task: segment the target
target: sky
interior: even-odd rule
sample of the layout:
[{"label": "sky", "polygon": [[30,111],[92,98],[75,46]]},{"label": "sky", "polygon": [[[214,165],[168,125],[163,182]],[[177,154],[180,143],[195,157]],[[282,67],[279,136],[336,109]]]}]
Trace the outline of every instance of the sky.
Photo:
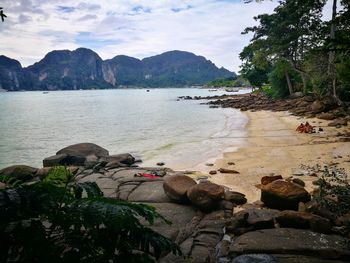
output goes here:
[{"label": "sky", "polygon": [[179,50],[188,51],[205,57],[220,67],[224,67],[232,71],[238,72],[240,64],[239,54],[253,36],[240,34],[245,28],[256,24],[253,17],[262,13],[272,13],[278,1],[266,1],[262,3],[256,3],[244,4],[242,0],[100,0],[81,1],[77,0],[0,0],[0,6],[4,8],[5,13],[8,17],[4,23],[0,23],[0,54],[20,61],[23,66],[28,66],[40,60],[50,51],[66,49],[73,50],[80,47],[90,48],[99,54],[102,59],[110,59],[117,55],[126,55],[135,57],[140,59],[172,50]]}]

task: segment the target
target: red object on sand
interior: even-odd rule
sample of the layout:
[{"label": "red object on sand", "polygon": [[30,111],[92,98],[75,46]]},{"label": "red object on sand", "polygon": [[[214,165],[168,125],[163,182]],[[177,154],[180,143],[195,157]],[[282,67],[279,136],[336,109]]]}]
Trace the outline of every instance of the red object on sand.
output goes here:
[{"label": "red object on sand", "polygon": [[140,173],[136,175],[138,176],[136,177],[145,177],[151,179],[157,179],[161,177],[156,175],[145,173]]}]

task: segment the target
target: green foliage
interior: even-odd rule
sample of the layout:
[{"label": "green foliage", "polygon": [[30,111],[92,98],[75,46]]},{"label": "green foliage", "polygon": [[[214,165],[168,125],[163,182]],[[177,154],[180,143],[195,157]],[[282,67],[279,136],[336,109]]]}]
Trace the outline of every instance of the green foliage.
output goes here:
[{"label": "green foliage", "polygon": [[175,254],[181,254],[180,250],[173,242],[140,223],[140,218],[152,225],[156,218],[168,222],[150,206],[105,198],[96,183],[92,182],[78,183],[65,167],[55,167],[43,181],[6,189],[0,192],[0,241],[2,245],[0,249],[0,262],[153,262],[164,253],[171,252]]},{"label": "green foliage", "polygon": [[[260,70],[267,70],[266,75],[270,74],[269,80],[275,80],[271,85],[275,92],[272,96],[284,97],[284,84],[276,67],[280,67],[279,60],[288,61],[295,72],[299,77],[294,76],[291,80],[295,88],[304,92],[312,92],[318,95],[332,94],[339,103],[338,97],[343,100],[350,101],[350,83],[349,79],[350,71],[349,61],[350,47],[350,6],[349,1],[341,1],[341,6],[331,21],[322,21],[321,17],[326,1],[322,0],[285,0],[280,2],[272,14],[263,14],[255,17],[259,24],[253,27],[249,27],[244,30],[244,34],[251,32],[254,34],[250,44],[244,48],[240,56],[243,61],[241,75],[250,80],[256,81],[256,86],[261,86],[264,82],[260,80],[265,75]],[[330,29],[335,29],[335,36],[331,38]],[[278,90],[275,85],[282,85]],[[331,55],[335,55],[333,60]]]},{"label": "green foliage", "polygon": [[291,66],[287,61],[283,60],[279,60],[275,65],[272,71],[269,75],[269,82],[271,86],[271,90],[270,94],[272,98],[283,98],[288,96],[289,92],[285,74],[288,73],[290,77],[292,82],[296,83],[298,80],[300,84],[300,79],[298,79],[298,77],[297,73],[293,70]]},{"label": "green foliage", "polygon": [[320,171],[322,172],[322,175],[318,181],[319,191],[313,197],[322,207],[333,213],[337,216],[340,216],[349,212],[350,212],[350,185],[348,181],[348,177],[345,169],[334,166],[324,166],[323,169],[318,165],[314,167],[303,166],[303,168]]},{"label": "green foliage", "polygon": [[207,83],[206,85],[210,87],[240,87],[249,86],[249,84],[246,80],[239,76],[240,77],[233,77],[222,79],[215,80]]}]

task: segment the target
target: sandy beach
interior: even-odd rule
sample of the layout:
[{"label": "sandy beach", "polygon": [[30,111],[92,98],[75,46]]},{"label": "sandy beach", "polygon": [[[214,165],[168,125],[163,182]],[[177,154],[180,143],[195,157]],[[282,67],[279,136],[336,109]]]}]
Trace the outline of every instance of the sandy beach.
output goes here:
[{"label": "sandy beach", "polygon": [[[213,167],[206,167],[204,173],[221,168],[235,169],[239,174],[219,173],[210,176],[211,181],[228,187],[235,191],[245,193],[249,203],[260,199],[260,192],[256,185],[260,183],[260,178],[264,176],[273,174],[282,175],[284,179],[291,176],[301,178],[306,184],[307,190],[311,191],[313,187],[312,181],[316,180],[316,177],[306,175],[300,176],[305,170],[300,169],[301,164],[312,166],[317,164],[322,165],[338,164],[338,167],[344,168],[349,175],[350,169],[350,142],[341,142],[339,135],[350,132],[349,126],[338,128],[328,126],[329,121],[317,119],[309,119],[293,116],[287,112],[277,112],[263,111],[253,112],[249,111],[245,112],[250,120],[246,127],[247,131],[247,137],[243,146],[238,151],[234,152],[224,153],[223,159],[216,160]],[[301,123],[307,121],[314,126],[317,132],[312,134],[301,134],[295,131],[296,127]],[[318,132],[319,128],[323,128],[323,132]],[[235,163],[230,165],[228,163]]]}]

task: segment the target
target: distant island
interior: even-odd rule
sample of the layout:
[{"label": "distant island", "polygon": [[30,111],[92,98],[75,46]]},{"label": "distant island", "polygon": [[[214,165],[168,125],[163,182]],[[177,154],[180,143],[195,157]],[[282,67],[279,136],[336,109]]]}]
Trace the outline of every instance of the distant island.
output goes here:
[{"label": "distant island", "polygon": [[203,85],[213,80],[228,78],[236,78],[236,74],[224,68],[219,68],[213,63],[202,56],[198,56],[192,53],[183,51],[170,51],[154,56],[142,59],[143,60],[123,55],[119,55],[107,60],[102,60],[100,56],[92,50],[85,48],[79,48],[73,51],[67,50],[56,50],[48,53],[42,60],[28,67],[22,67],[19,61],[0,55],[0,88],[9,91],[34,90],[66,90],[89,89],[125,88],[136,87],[175,87],[199,85]]}]

